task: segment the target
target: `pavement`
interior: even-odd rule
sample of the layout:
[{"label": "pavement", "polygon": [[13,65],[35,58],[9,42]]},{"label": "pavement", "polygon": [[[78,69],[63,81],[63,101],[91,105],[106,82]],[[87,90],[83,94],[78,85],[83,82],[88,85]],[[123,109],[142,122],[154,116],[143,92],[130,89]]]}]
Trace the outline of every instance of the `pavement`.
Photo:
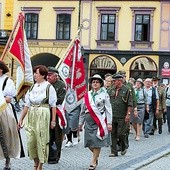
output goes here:
[{"label": "pavement", "polygon": [[[147,170],[151,169],[158,170],[156,169],[163,170],[170,170],[169,164],[170,156],[170,136],[167,132],[167,126],[165,123],[163,126],[163,131],[162,135],[157,132],[153,136],[149,136],[149,138],[144,138],[142,133],[140,141],[135,141],[134,134],[129,134],[129,142],[130,146],[125,156],[121,156],[120,153],[118,157],[109,157],[110,149],[109,147],[103,147],[99,159],[99,163],[96,170],[139,170],[137,169],[143,170]],[[81,139],[78,145],[70,148],[64,148],[66,141],[63,142],[63,146],[61,158],[58,164],[52,165],[44,164],[43,169],[46,170],[87,170],[90,164],[91,158],[92,157],[91,153],[88,149],[83,147],[83,132],[81,132]],[[27,156],[25,158],[11,159],[11,170],[33,170],[33,161]],[[24,129],[22,129],[21,134],[25,151],[27,155],[26,138]],[[2,170],[4,166],[4,160],[0,160],[0,170]],[[159,163],[159,166],[156,164]]]}]

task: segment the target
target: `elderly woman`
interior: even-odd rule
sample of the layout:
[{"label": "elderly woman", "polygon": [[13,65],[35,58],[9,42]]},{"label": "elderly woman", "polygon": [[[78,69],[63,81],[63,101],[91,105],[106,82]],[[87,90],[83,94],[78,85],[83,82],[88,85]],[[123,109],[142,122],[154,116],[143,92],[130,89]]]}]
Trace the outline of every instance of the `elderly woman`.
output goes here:
[{"label": "elderly woman", "polygon": [[135,83],[135,95],[137,102],[137,114],[138,112],[137,117],[135,114],[131,114],[132,116],[132,124],[134,129],[136,133],[135,138],[136,141],[139,141],[140,140],[140,136],[142,128],[142,123],[143,125],[145,111],[146,105],[147,100],[146,93],[143,87],[144,83],[143,85],[143,80],[140,78],[138,78]]},{"label": "elderly woman", "polygon": [[93,156],[89,169],[90,170],[94,170],[98,164],[98,158],[100,153],[101,147],[107,146],[107,142],[108,132],[112,130],[112,112],[109,95],[107,93],[104,87],[101,87],[105,84],[104,83],[100,75],[97,74],[95,75],[89,79],[89,82],[92,88],[85,96],[79,122],[80,128],[80,130],[85,122],[85,130],[84,143],[85,147],[88,147],[91,152],[92,152]]},{"label": "elderly woman", "polygon": [[[34,70],[34,78],[36,83],[32,86],[26,94],[25,99],[25,104],[20,120],[18,124],[19,128],[22,127],[23,121],[23,120],[27,114],[26,124],[25,122],[25,128],[28,141],[28,151],[30,159],[34,159],[34,169],[37,170],[42,170],[43,163],[47,162],[48,160],[49,148],[49,129],[51,125],[52,130],[56,125],[56,104],[57,98],[55,90],[53,86],[47,81],[46,82],[48,71],[48,70],[45,66],[41,65],[39,65],[34,67],[33,72]],[[52,111],[52,115],[51,122],[50,121],[50,106]]]},{"label": "elderly woman", "polygon": [[10,170],[10,158],[19,158],[20,156],[20,149],[21,147],[19,138],[19,134],[17,128],[17,124],[12,107],[11,102],[12,98],[16,96],[16,91],[15,86],[13,80],[8,77],[6,73],[10,71],[9,70],[5,63],[2,61],[0,61],[0,159],[6,159],[4,170]]}]

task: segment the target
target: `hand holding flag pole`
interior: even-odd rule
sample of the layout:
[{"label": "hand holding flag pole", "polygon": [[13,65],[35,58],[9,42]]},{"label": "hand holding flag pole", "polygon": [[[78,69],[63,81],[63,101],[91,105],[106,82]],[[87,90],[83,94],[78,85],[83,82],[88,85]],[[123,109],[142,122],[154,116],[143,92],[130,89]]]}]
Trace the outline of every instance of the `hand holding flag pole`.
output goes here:
[{"label": "hand holding flag pole", "polygon": [[71,42],[64,58],[60,63],[58,69],[60,77],[65,81],[67,88],[67,92],[65,98],[65,108],[67,112],[71,112],[73,110],[79,105],[80,105],[84,96],[84,94],[88,91],[86,90],[85,73],[83,59],[83,57],[81,53],[81,47],[80,43],[79,36],[81,30],[82,29],[78,30],[78,34],[76,38]]}]

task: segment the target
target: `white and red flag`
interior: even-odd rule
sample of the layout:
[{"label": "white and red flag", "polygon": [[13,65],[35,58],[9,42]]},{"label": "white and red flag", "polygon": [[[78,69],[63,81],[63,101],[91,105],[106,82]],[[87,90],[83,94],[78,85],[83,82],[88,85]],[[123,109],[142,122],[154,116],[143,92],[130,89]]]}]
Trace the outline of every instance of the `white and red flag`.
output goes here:
[{"label": "white and red flag", "polygon": [[77,38],[76,38],[73,43],[70,47],[65,57],[60,65],[58,69],[60,77],[65,81],[67,88],[67,92],[65,98],[65,109],[68,113],[75,109],[81,103],[85,93],[87,92],[85,78],[85,72],[84,68],[83,57],[81,53],[81,49],[80,40]]},{"label": "white and red flag", "polygon": [[16,22],[15,26],[10,36],[5,48],[2,56],[1,59],[3,59],[6,54],[6,53],[12,57],[18,64],[16,72],[16,79],[17,99],[18,99],[23,96],[24,93],[26,92],[33,82],[33,73],[32,68],[29,51],[28,45],[24,28],[24,16],[22,12],[20,14],[19,12],[18,18]]}]

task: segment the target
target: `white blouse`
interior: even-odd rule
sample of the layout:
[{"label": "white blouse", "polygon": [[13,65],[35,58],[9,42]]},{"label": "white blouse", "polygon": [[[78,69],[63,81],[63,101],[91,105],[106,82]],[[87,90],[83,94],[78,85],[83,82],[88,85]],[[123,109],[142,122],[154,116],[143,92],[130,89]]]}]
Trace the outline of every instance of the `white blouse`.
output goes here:
[{"label": "white blouse", "polygon": [[15,85],[12,79],[10,79],[6,74],[2,74],[4,75],[0,76],[0,90],[2,90],[2,87],[4,83],[6,77],[8,77],[5,88],[4,87],[3,93],[4,97],[7,97],[12,98],[16,96],[16,92]]},{"label": "white blouse", "polygon": [[[25,98],[25,106],[30,107],[31,102],[33,104],[41,104],[43,100],[44,99],[48,96],[46,96],[46,91],[47,87],[50,83],[47,81],[43,81],[45,82],[39,83],[41,84],[35,83],[32,89],[27,91]],[[57,97],[56,92],[53,86],[51,85],[49,89],[49,105],[52,107],[56,107]]]}]

